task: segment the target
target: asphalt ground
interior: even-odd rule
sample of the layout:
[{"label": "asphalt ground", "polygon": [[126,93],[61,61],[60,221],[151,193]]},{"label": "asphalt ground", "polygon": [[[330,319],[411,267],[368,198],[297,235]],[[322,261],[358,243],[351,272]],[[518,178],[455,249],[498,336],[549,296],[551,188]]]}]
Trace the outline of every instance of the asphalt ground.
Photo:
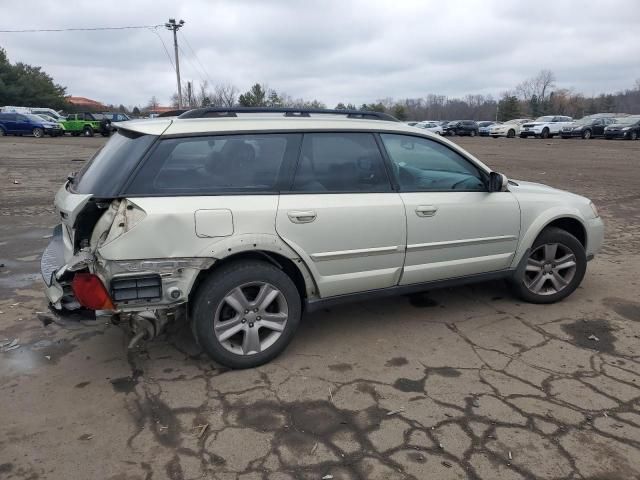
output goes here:
[{"label": "asphalt ground", "polygon": [[640,141],[454,138],[487,164],[511,178],[541,182],[591,197],[606,223],[606,244],[589,266],[582,286],[564,302],[545,306],[520,303],[500,281],[415,295],[346,305],[307,315],[289,348],[272,363],[253,370],[231,371],[218,367],[198,350],[187,328],[179,328],[133,352],[126,352],[127,335],[121,328],[101,323],[78,325],[41,324],[46,307],[39,271],[39,258],[54,224],[53,195],[70,171],[78,170],[103,142],[103,138],[0,138],[0,327],[0,355],[0,479],[268,479],[519,479],[523,478],[614,479],[640,478],[640,287]]}]

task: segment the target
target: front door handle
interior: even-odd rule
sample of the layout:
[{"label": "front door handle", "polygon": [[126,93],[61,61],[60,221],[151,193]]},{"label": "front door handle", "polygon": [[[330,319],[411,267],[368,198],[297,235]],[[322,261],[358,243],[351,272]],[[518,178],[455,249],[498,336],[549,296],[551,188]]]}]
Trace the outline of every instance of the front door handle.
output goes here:
[{"label": "front door handle", "polygon": [[421,206],[417,206],[415,211],[418,217],[430,217],[434,216],[437,212],[438,208],[437,206],[429,205],[425,205]]},{"label": "front door handle", "polygon": [[312,222],[316,219],[317,215],[315,211],[310,210],[308,211],[292,211],[286,212],[291,222],[299,224]]}]

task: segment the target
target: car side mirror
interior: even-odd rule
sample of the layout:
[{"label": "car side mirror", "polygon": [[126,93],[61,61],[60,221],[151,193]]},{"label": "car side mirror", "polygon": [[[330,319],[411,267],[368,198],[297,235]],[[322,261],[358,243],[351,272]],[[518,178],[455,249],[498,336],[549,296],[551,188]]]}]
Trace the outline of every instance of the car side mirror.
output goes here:
[{"label": "car side mirror", "polygon": [[508,180],[506,176],[497,172],[492,171],[489,175],[489,183],[488,188],[489,192],[503,192],[508,191]]}]

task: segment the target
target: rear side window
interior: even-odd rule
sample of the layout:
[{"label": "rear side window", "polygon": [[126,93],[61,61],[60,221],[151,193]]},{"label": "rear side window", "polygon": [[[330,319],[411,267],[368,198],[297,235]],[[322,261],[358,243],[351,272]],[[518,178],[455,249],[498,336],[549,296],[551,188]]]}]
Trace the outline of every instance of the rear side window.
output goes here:
[{"label": "rear side window", "polygon": [[71,185],[71,190],[77,193],[92,194],[98,197],[110,197],[117,196],[122,186],[144,154],[147,149],[157,137],[149,135],[142,135],[119,129],[109,140],[94,156],[75,177]]},{"label": "rear side window", "polygon": [[310,133],[304,135],[300,158],[294,180],[292,190],[298,192],[384,192],[391,191],[391,186],[380,151],[372,134],[364,133]]},{"label": "rear side window", "polygon": [[136,195],[186,195],[255,192],[271,192],[280,190],[280,181],[288,172],[299,150],[300,134],[251,134],[167,139],[160,141],[127,189],[127,194]]}]

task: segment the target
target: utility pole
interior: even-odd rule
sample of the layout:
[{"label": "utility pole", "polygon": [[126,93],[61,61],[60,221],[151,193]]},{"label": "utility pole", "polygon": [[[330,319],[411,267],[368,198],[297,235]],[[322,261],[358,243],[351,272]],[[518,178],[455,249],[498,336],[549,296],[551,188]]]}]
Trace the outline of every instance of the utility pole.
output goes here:
[{"label": "utility pole", "polygon": [[177,31],[184,25],[185,21],[180,19],[178,23],[173,17],[166,24],[165,22],[165,27],[173,32],[174,43],[175,63],[176,74],[177,78],[178,96],[178,108],[181,109],[182,107],[182,97],[181,84],[179,64],[178,47],[177,36]]}]

